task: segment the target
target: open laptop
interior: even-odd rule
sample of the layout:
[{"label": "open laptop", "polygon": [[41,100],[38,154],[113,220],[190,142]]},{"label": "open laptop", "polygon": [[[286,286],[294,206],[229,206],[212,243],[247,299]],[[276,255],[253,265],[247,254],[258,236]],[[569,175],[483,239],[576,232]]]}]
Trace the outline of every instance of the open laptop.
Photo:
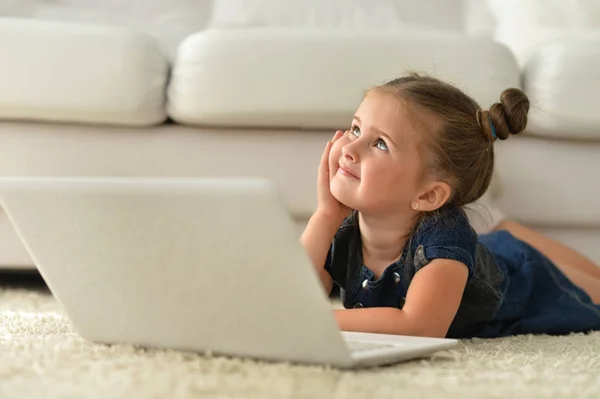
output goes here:
[{"label": "open laptop", "polygon": [[0,202],[50,289],[81,337],[90,341],[108,344],[131,344],[142,347],[165,348],[265,360],[328,365],[343,368],[383,365],[424,356],[457,345],[457,340],[340,332],[333,315],[332,306],[300,242],[292,219],[274,185],[269,180],[254,178],[203,178],[199,179],[143,178],[87,178],[0,178]]}]

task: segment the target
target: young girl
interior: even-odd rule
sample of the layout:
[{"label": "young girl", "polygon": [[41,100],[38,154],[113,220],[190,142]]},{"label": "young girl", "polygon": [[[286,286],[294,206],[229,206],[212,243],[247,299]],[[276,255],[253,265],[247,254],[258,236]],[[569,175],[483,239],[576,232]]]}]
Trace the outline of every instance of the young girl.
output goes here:
[{"label": "young girl", "polygon": [[[370,90],[359,107],[347,132],[338,131],[325,148],[318,173],[318,205],[301,238],[327,292],[331,292],[333,282],[340,286],[345,309],[334,311],[341,330],[393,334],[454,338],[493,337],[529,333],[562,334],[600,329],[600,271],[591,264],[566,266],[570,253],[552,247],[555,243],[513,222],[503,221],[498,230],[478,236],[462,208],[479,199],[488,189],[494,165],[494,141],[522,132],[526,128],[529,100],[519,89],[507,89],[501,95],[501,101],[484,112],[474,100],[453,86],[430,77],[412,75],[394,80]],[[563,260],[563,265],[556,264],[534,247],[534,242]]]}]

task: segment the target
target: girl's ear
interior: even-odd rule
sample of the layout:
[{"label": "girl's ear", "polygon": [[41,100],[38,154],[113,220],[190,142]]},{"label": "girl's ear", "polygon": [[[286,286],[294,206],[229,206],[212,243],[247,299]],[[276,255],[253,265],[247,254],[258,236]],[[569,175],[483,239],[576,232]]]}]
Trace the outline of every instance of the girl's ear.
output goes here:
[{"label": "girl's ear", "polygon": [[442,181],[435,181],[430,184],[420,193],[415,202],[419,205],[417,209],[424,211],[432,211],[440,208],[447,202],[451,195],[451,189],[449,185]]}]

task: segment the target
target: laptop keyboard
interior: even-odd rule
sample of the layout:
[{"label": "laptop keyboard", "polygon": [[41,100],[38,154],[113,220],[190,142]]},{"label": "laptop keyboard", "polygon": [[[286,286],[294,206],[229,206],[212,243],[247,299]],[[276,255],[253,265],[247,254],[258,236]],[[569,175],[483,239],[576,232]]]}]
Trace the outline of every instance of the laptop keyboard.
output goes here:
[{"label": "laptop keyboard", "polygon": [[354,353],[358,352],[367,351],[375,349],[380,349],[396,347],[397,345],[388,344],[382,343],[373,343],[358,341],[347,341],[346,342],[350,351]]}]

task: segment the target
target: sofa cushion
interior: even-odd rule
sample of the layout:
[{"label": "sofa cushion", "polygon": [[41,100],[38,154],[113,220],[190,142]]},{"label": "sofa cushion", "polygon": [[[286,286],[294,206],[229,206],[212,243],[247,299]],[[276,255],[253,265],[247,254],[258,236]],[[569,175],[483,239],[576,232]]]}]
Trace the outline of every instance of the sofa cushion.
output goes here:
[{"label": "sofa cushion", "polygon": [[320,128],[333,129],[348,125],[366,89],[411,71],[425,72],[455,83],[470,93],[484,107],[498,101],[501,91],[509,87],[519,86],[520,75],[513,56],[505,47],[488,40],[444,33],[411,31],[397,34],[353,32],[348,30],[263,28],[259,29],[207,30],[188,37],[181,45],[173,69],[168,95],[168,113],[175,121],[188,124],[234,126],[264,126],[286,128]]},{"label": "sofa cushion", "polygon": [[169,63],[155,41],[147,36],[128,29],[112,27],[11,18],[0,18],[0,115],[0,119],[56,121],[129,125],[152,125],[166,120],[164,93],[168,74]]},{"label": "sofa cushion", "polygon": [[17,17],[56,21],[67,21],[91,24],[131,27],[146,33],[154,37],[162,44],[164,49],[170,56],[174,56],[177,48],[182,39],[195,32],[205,27],[210,17],[212,7],[210,1],[182,0],[146,0],[142,1],[128,0],[124,1],[106,0],[62,0],[58,1],[38,0],[1,0],[0,5],[0,15],[11,17]]},{"label": "sofa cushion", "polygon": [[532,104],[528,131],[532,134],[549,137],[570,138],[600,140],[600,66],[600,34],[584,40],[562,40],[539,48],[532,56],[523,72],[524,86]]},{"label": "sofa cushion", "polygon": [[508,46],[515,55],[520,66],[525,65],[531,56],[539,47],[557,40],[571,38],[583,38],[600,34],[600,2],[595,0],[485,0],[471,0],[487,7],[492,16],[493,34],[495,40]]}]

